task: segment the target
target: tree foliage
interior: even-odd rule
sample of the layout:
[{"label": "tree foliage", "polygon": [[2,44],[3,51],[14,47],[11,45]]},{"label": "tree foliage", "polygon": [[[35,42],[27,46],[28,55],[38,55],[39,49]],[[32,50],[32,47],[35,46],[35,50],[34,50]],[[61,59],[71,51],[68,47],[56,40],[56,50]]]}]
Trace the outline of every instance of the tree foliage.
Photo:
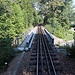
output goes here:
[{"label": "tree foliage", "polygon": [[62,36],[63,32],[64,32],[69,29],[71,23],[71,19],[72,17],[71,16],[73,12],[72,0],[64,0],[66,1],[60,0],[39,0],[39,4],[38,2],[40,9],[40,13],[44,15],[44,24],[47,24],[51,25],[51,26],[54,30],[53,34],[55,34],[55,32],[58,37],[62,37],[63,39],[63,34]]},{"label": "tree foliage", "polygon": [[[12,44],[15,38],[16,37],[22,34],[25,30],[27,28],[31,26],[37,22],[38,23],[39,23],[37,19],[39,18],[37,17],[39,17],[37,12],[36,11],[34,7],[33,0],[0,0],[0,56],[3,56],[1,57],[0,58],[0,70],[1,68],[4,64],[5,62],[9,62],[10,59],[11,61],[12,56],[16,55],[13,53],[14,51],[12,47]],[[35,12],[36,16],[34,14]]]}]

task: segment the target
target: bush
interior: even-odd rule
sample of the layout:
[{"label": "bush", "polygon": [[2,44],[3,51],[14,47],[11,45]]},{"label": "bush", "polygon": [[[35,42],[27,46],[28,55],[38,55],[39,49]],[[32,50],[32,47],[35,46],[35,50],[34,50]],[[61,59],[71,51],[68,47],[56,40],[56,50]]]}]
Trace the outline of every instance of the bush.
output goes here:
[{"label": "bush", "polygon": [[68,45],[66,46],[67,52],[71,54],[72,58],[75,58],[75,46],[73,44],[71,47]]},{"label": "bush", "polygon": [[72,46],[69,51],[73,58],[74,57],[75,59],[75,46]]},{"label": "bush", "polygon": [[15,52],[12,48],[12,50],[8,51],[10,50],[6,51],[4,51],[1,56],[1,53],[0,56],[0,72],[4,72],[2,71],[6,70],[6,68],[7,68],[5,63],[7,62],[7,66],[8,64],[15,56]]},{"label": "bush", "polygon": [[0,72],[4,71],[5,69],[6,71],[6,66],[5,62],[9,63],[15,56],[15,51],[12,47],[11,45],[11,41],[10,38],[3,38],[5,39],[0,39]]}]

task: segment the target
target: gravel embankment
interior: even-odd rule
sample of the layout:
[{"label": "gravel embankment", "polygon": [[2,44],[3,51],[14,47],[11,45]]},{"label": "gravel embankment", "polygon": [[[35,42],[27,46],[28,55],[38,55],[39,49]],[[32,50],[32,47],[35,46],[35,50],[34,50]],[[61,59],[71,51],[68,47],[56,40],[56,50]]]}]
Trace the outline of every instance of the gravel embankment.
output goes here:
[{"label": "gravel embankment", "polygon": [[57,53],[57,55],[58,59],[61,64],[60,67],[61,65],[62,71],[58,71],[57,74],[58,75],[75,75],[75,60],[71,58],[70,59],[67,55],[66,57],[65,55],[61,53]]}]

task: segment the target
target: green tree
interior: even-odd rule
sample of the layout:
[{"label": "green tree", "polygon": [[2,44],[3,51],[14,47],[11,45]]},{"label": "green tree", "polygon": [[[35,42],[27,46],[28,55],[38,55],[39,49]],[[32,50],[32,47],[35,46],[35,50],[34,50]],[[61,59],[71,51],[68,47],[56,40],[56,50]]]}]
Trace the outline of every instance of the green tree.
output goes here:
[{"label": "green tree", "polygon": [[8,62],[9,64],[9,62],[12,58],[12,56],[13,58],[15,54],[14,53],[14,49],[12,48],[12,44],[15,38],[16,37],[20,36],[25,30],[27,28],[33,25],[35,17],[34,19],[35,16],[34,15],[35,8],[33,6],[33,1],[31,0],[0,0],[0,71],[1,73],[1,68],[3,68],[5,64],[5,62]]},{"label": "green tree", "polygon": [[[65,31],[69,29],[71,23],[71,19],[70,19],[73,12],[72,1],[73,0],[67,0],[63,1],[59,0],[39,0],[39,4],[38,2],[40,9],[41,16],[43,13],[44,17],[44,22],[43,20],[44,24],[48,24],[52,26],[51,29],[52,27],[54,31],[51,33],[55,34],[55,32],[57,36],[59,36],[64,37],[60,35],[65,32]],[[57,30],[57,34],[56,32]]]}]

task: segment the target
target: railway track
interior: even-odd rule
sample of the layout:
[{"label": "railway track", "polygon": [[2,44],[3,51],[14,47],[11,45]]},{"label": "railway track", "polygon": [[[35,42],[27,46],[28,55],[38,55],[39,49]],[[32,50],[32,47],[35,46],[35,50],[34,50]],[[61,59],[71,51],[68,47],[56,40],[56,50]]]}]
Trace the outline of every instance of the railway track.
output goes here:
[{"label": "railway track", "polygon": [[54,63],[57,59],[56,60],[55,54],[47,39],[45,35],[45,33],[43,29],[42,30],[42,26],[38,26],[37,34],[36,34],[33,45],[32,46],[32,52],[30,60],[31,60],[30,65],[30,71],[31,73],[32,71],[33,75],[57,75],[56,72],[55,66]]}]

